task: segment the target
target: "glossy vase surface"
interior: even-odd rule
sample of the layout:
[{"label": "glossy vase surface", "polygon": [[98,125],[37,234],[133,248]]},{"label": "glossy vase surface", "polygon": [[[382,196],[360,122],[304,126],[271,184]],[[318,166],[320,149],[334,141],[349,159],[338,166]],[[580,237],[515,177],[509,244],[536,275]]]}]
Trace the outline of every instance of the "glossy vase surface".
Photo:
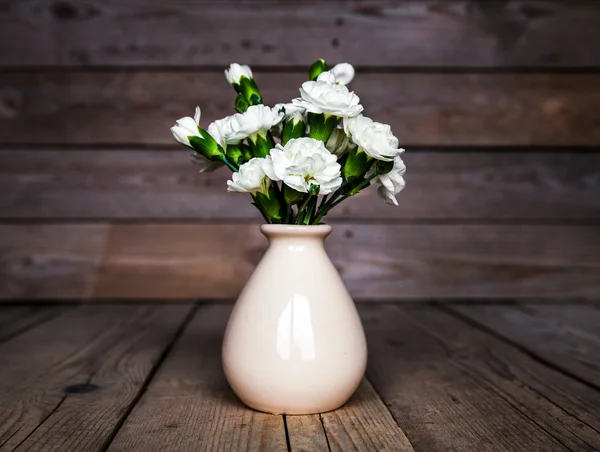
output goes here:
[{"label": "glossy vase surface", "polygon": [[331,226],[261,225],[261,232],[269,239],[269,247],[238,299],[229,320],[223,343],[222,357],[225,374],[230,385],[239,398],[251,408],[269,413],[306,414],[330,411],[343,405],[358,387],[366,368],[367,350],[364,331],[355,306],[341,278],[324,249],[324,241],[331,231]]}]

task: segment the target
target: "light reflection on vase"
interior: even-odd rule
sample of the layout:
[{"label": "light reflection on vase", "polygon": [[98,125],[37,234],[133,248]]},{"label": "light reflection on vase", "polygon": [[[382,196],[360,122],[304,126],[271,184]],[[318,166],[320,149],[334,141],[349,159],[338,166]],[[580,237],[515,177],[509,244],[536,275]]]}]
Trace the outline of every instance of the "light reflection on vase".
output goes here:
[{"label": "light reflection on vase", "polygon": [[280,317],[278,322],[277,333],[277,351],[282,360],[287,360],[290,358],[291,346],[291,341],[297,347],[300,352],[302,360],[306,361],[315,360],[315,355],[314,338],[310,310],[310,305],[308,299],[299,294],[294,294],[291,300],[289,300]]},{"label": "light reflection on vase", "polygon": [[333,410],[344,404],[358,386],[365,370],[367,353],[364,332],[356,309],[338,273],[324,250],[323,241],[332,229],[327,225],[311,226],[263,225],[260,230],[269,238],[269,248],[236,303],[228,324],[223,344],[223,365],[226,376],[233,390],[244,403],[257,410],[274,413],[305,414]]}]

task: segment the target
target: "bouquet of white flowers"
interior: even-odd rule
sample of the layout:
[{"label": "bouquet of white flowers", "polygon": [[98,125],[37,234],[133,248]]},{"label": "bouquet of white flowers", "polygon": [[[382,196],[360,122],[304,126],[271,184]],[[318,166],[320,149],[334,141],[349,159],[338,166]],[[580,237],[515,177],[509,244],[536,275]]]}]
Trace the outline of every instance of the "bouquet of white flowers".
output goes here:
[{"label": "bouquet of white flowers", "polygon": [[380,183],[378,194],[388,204],[398,205],[396,195],[405,187],[404,176],[406,168],[400,156],[403,152],[389,125],[378,123],[363,115],[359,97],[347,87],[354,76],[354,68],[348,63],[337,64],[330,71],[324,60],[320,59],[309,68],[309,80],[302,84],[299,97],[286,104],[278,104],[271,108],[262,104],[262,97],[249,67],[234,63],[225,72],[226,79],[236,91],[235,109],[238,113],[212,122],[206,130],[199,128],[201,110],[197,106],[194,118],[184,116],[170,129],[176,140],[194,150],[194,161],[201,166],[200,172],[211,171],[225,165],[233,172],[231,180],[227,181],[229,192],[249,192],[256,206],[268,223],[317,225],[331,209],[373,183]]}]

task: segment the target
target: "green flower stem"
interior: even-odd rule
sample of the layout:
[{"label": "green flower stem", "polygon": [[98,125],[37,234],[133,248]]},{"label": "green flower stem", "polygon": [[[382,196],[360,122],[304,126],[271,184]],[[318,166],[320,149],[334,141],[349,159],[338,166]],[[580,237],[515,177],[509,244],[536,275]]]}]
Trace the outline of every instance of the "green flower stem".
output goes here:
[{"label": "green flower stem", "polygon": [[306,212],[306,208],[308,204],[312,197],[312,195],[308,194],[307,195],[305,199],[302,203],[302,204],[298,206],[298,214],[300,220],[300,218],[303,220],[305,216]]},{"label": "green flower stem", "polygon": [[319,223],[325,215],[326,216],[329,211],[345,200],[349,197],[354,195],[364,188],[368,186],[373,179],[379,175],[376,171],[371,176],[363,181],[363,182],[353,189],[351,193],[341,195],[345,186],[340,187],[325,204],[322,203],[312,223],[313,225]]},{"label": "green flower stem", "polygon": [[315,196],[311,196],[309,204],[306,211],[306,215],[304,216],[303,223],[305,225],[309,225],[310,223],[311,217],[314,213],[315,207],[316,209],[317,197]]},{"label": "green flower stem", "polygon": [[257,202],[254,194],[251,195],[254,202],[252,203],[259,211],[263,217],[267,224],[271,223],[271,222],[263,210],[260,206],[261,205]]},{"label": "green flower stem", "polygon": [[283,191],[283,186],[281,189],[276,182],[271,182],[277,195],[278,200],[284,209],[284,213],[283,224],[289,224],[290,218],[292,212],[291,209],[291,205],[286,202],[285,197]]},{"label": "green flower stem", "polygon": [[229,161],[225,155],[223,155],[222,160],[233,172],[238,172],[239,169],[236,165]]}]

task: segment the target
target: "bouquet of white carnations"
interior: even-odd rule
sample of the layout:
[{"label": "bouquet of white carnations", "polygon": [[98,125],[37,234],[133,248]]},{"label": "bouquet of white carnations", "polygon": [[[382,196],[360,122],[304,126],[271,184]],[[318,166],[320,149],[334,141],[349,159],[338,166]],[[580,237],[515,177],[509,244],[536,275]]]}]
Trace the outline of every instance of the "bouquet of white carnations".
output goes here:
[{"label": "bouquet of white carnations", "polygon": [[271,108],[262,104],[262,97],[249,67],[233,63],[225,72],[226,79],[236,91],[235,109],[238,113],[212,122],[206,131],[199,126],[201,111],[197,106],[194,118],[186,117],[178,120],[171,130],[176,140],[194,150],[194,161],[201,166],[200,172],[211,171],[225,164],[233,173],[231,180],[227,181],[228,191],[250,193],[254,204],[268,223],[315,225],[335,206],[375,182],[381,183],[378,193],[386,203],[398,205],[395,196],[406,186],[403,178],[406,168],[400,156],[404,149],[399,148],[399,141],[392,133],[389,125],[382,124],[362,115],[363,108],[357,95],[345,86],[354,78],[354,68],[348,63],[338,64],[330,70],[324,60],[320,59],[309,68],[309,81],[302,84],[299,97],[286,104],[278,104]]}]

